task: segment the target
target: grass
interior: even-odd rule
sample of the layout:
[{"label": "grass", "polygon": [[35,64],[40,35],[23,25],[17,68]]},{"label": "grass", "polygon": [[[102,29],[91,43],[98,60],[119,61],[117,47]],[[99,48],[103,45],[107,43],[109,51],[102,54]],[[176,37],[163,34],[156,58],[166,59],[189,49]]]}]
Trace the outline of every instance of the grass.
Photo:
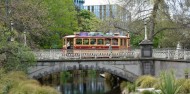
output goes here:
[{"label": "grass", "polygon": [[151,91],[146,90],[141,93],[142,94],[155,94],[155,93]]},{"label": "grass", "polygon": [[123,81],[122,81],[120,85],[120,89],[122,90],[126,89],[124,88],[127,87],[127,83],[129,82]]},{"label": "grass", "polygon": [[136,87],[135,84],[129,82],[123,81],[122,81],[120,85],[121,92],[122,91],[126,90],[126,92],[130,93],[135,91]]},{"label": "grass", "polygon": [[25,73],[20,71],[17,71],[6,73],[1,69],[0,70],[0,94],[59,94],[55,89],[47,86],[41,86],[38,81],[31,79],[29,79]]},{"label": "grass", "polygon": [[[156,78],[152,76],[148,75],[141,76],[135,81],[135,85],[138,86],[135,88],[152,88],[159,89],[161,90],[161,94],[190,94],[190,79],[176,79],[176,77],[175,77],[173,72],[171,71],[169,72],[162,72],[159,78]],[[123,90],[127,88],[128,92],[130,89],[129,90],[130,86],[127,82],[126,82],[122,82],[120,86],[121,90]],[[155,92],[151,92],[146,91],[142,92],[142,94],[156,94]]]},{"label": "grass", "polygon": [[138,78],[137,79],[135,82],[136,86],[140,87],[141,88],[149,88],[154,86],[158,81],[155,77],[148,75],[143,75],[145,76],[141,76]]},{"label": "grass", "polygon": [[189,94],[190,92],[190,79],[180,79],[177,81],[180,86],[181,84],[181,87],[179,91],[180,94]]}]

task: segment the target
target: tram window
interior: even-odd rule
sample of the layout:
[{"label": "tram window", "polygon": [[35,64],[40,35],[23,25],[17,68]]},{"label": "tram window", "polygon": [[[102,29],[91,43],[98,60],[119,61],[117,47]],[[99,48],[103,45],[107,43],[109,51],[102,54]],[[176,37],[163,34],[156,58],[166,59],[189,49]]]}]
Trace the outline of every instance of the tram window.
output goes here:
[{"label": "tram window", "polygon": [[103,39],[98,39],[98,45],[100,45],[104,44],[103,41]]},{"label": "tram window", "polygon": [[83,45],[89,45],[89,39],[83,39]]},{"label": "tram window", "polygon": [[110,41],[112,40],[107,38],[105,39],[106,45],[110,45]]},{"label": "tram window", "polygon": [[119,39],[116,38],[112,39],[112,45],[118,45],[118,40]]},{"label": "tram window", "polygon": [[76,39],[76,44],[77,44],[81,45],[82,43],[82,39]]},{"label": "tram window", "polygon": [[90,42],[90,44],[95,45],[96,43],[96,39],[91,39]]}]

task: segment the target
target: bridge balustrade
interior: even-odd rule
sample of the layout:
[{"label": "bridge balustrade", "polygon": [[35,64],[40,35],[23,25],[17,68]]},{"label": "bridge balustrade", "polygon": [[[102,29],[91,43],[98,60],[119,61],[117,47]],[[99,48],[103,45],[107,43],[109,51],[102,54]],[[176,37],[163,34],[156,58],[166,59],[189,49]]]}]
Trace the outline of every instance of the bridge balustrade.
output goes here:
[{"label": "bridge balustrade", "polygon": [[[44,50],[34,51],[34,55],[35,54],[37,59],[40,60],[53,60],[70,59],[80,59],[89,58],[93,59],[102,58],[140,58],[140,49],[126,50],[128,49],[116,50],[92,50],[81,50],[75,51],[71,50],[53,49],[47,49],[49,50]],[[179,59],[186,60],[190,59],[190,51],[186,50],[162,49],[153,49],[153,58],[169,59],[172,60]]]},{"label": "bridge balustrade", "polygon": [[154,49],[153,52],[153,57],[156,58],[160,58],[173,60],[180,59],[186,60],[190,59],[190,51],[188,50],[184,50],[182,49],[178,50],[174,49],[176,50],[172,49]]}]

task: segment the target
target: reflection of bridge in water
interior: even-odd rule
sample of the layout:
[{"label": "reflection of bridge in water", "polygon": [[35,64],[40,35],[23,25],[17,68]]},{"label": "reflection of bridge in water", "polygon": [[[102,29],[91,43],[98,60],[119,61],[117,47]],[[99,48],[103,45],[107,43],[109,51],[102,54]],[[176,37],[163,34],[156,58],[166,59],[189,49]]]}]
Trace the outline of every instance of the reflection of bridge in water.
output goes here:
[{"label": "reflection of bridge in water", "polygon": [[[37,64],[29,69],[29,73],[31,77],[38,78],[55,72],[59,72],[65,70],[82,70],[91,69],[95,70],[108,72],[112,74],[128,80],[130,81],[134,81],[138,76],[146,74],[151,74],[157,76],[159,76],[160,72],[164,70],[169,70],[174,69],[175,73],[178,78],[183,78],[184,76],[184,69],[190,68],[190,64],[188,60],[190,60],[190,51],[182,50],[171,50],[157,49],[153,49],[152,58],[141,58],[139,49],[135,49],[137,50],[123,50],[116,52],[105,52],[94,50],[94,52],[91,52],[87,50],[83,50],[79,51],[81,53],[70,53],[72,52],[66,54],[67,50],[43,50],[37,51],[35,52],[37,59]],[[86,58],[89,57],[91,58]]]}]

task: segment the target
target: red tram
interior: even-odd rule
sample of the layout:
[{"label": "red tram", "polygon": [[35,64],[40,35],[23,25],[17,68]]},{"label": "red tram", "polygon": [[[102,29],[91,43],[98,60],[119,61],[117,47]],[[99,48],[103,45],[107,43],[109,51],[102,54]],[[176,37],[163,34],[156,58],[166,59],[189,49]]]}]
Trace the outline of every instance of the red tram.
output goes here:
[{"label": "red tram", "polygon": [[104,34],[100,32],[81,32],[79,33],[75,33],[74,35],[70,35],[63,37],[63,47],[64,51],[66,49],[71,49],[76,52],[78,51],[76,50],[100,50],[104,51],[112,49],[113,50],[125,49],[129,49],[130,47],[130,38],[129,34],[123,35],[118,34],[120,33],[113,33],[115,34],[108,33]]}]

